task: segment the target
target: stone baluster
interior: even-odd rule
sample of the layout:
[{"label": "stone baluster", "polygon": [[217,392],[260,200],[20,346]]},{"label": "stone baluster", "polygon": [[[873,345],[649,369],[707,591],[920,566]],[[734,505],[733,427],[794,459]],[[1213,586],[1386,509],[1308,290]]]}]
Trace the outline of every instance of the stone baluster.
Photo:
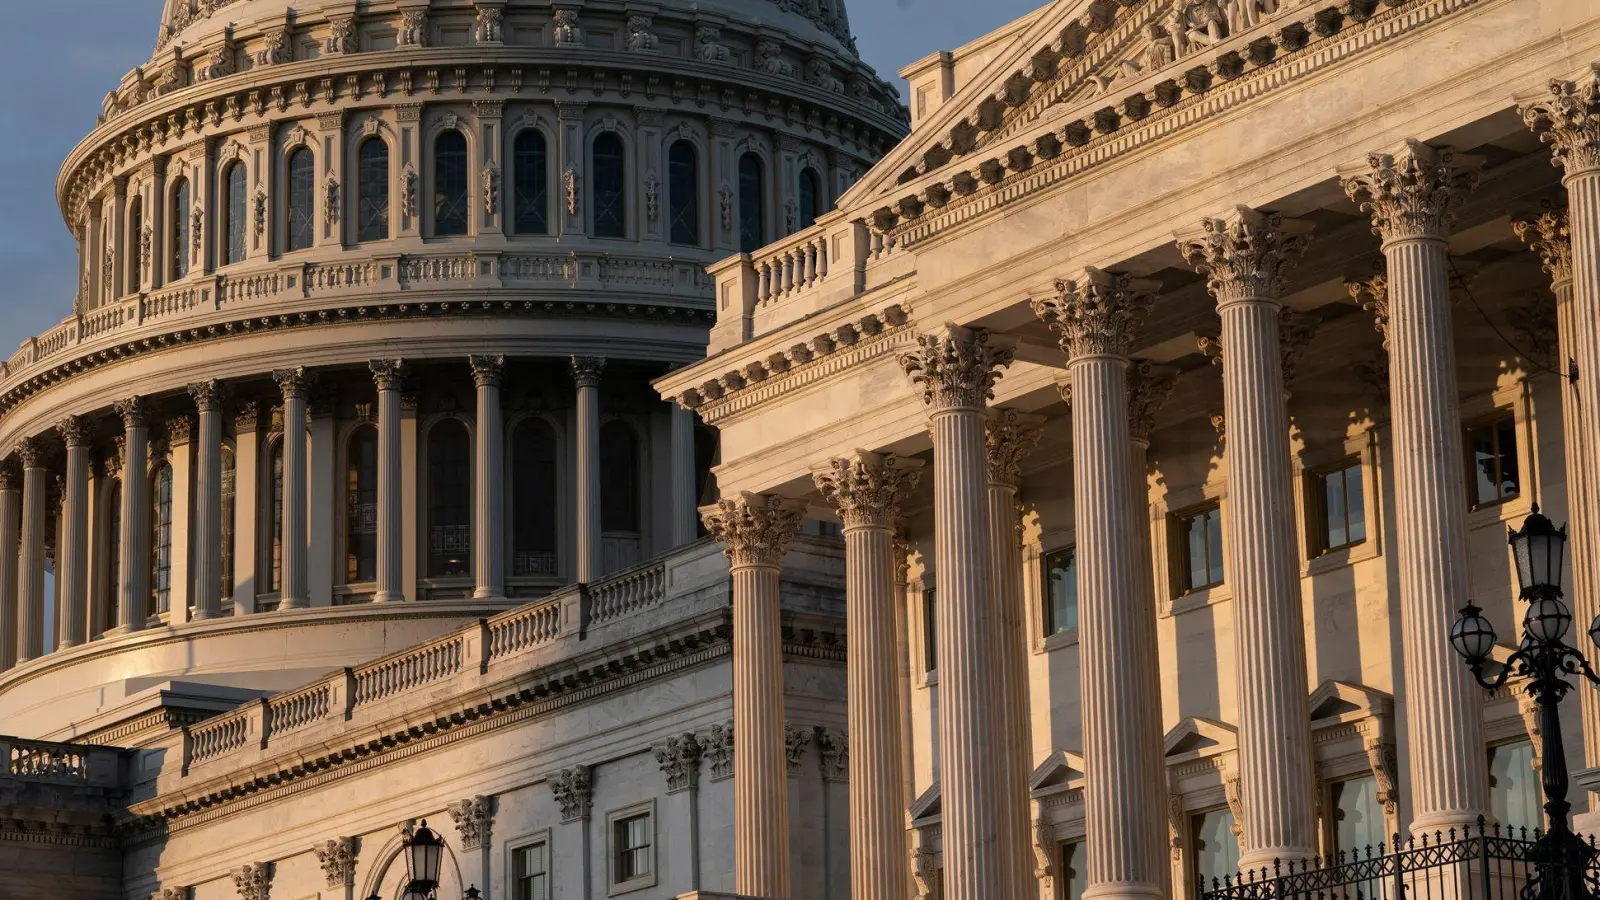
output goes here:
[{"label": "stone baluster", "polygon": [[1006,793],[1004,739],[1005,705],[1000,623],[995,621],[985,454],[985,410],[1000,369],[1012,362],[1012,350],[991,345],[986,332],[950,325],[938,333],[919,336],[919,347],[901,357],[902,367],[920,388],[929,413],[934,452],[935,560],[938,568],[936,660],[940,679],[939,739],[946,899],[977,900],[1006,896],[1014,890],[1016,861],[1023,849],[1010,844],[1014,831],[1003,826]]},{"label": "stone baluster", "polygon": [[733,612],[733,717],[735,772],[735,893],[777,900],[789,900],[791,895],[788,791],[779,578],[782,557],[803,516],[802,505],[779,497],[746,493],[732,499],[724,498],[700,511],[708,531],[723,544],[731,565]]},{"label": "stone baluster", "polygon": [[473,595],[475,599],[503,599],[505,595],[503,567],[504,513],[504,442],[499,388],[504,370],[504,355],[471,355],[469,359],[476,387],[477,409],[476,463],[473,544],[475,586]]},{"label": "stone baluster", "polygon": [[118,624],[114,632],[120,634],[142,629],[146,623],[151,595],[150,572],[151,537],[150,533],[149,446],[148,404],[142,397],[134,396],[116,404],[115,408],[124,425],[124,462],[120,509],[118,611]]},{"label": "stone baluster", "polygon": [[1455,213],[1476,177],[1453,159],[1452,152],[1409,141],[1392,153],[1372,153],[1365,165],[1343,174],[1345,191],[1371,214],[1387,263],[1390,400],[1395,479],[1395,520],[1406,524],[1397,530],[1398,576],[1401,603],[1407,731],[1410,743],[1413,834],[1466,825],[1489,813],[1487,771],[1481,715],[1481,690],[1449,647],[1448,634],[1458,609],[1469,600],[1462,438],[1456,370],[1447,241]]},{"label": "stone baluster", "polygon": [[198,413],[198,441],[195,450],[197,459],[195,485],[196,512],[192,534],[194,567],[193,601],[195,621],[221,616],[222,574],[222,414],[226,393],[222,382],[213,379],[189,385],[188,390],[196,405]]},{"label": "stone baluster", "polygon": [[854,736],[849,762],[850,854],[852,900],[904,900],[908,895],[904,810],[902,806],[902,745],[910,736],[900,733],[894,606],[901,601],[895,590],[894,530],[902,503],[918,479],[921,462],[860,451],[849,459],[837,458],[813,474],[818,489],[837,509],[845,529],[847,617],[852,631],[847,647],[847,695],[848,733]]},{"label": "stone baluster", "polygon": [[670,410],[671,468],[671,539],[673,546],[683,546],[696,538],[697,515],[697,475],[695,439],[695,413],[674,403]]},{"label": "stone baluster", "polygon": [[60,545],[57,556],[56,576],[58,596],[57,649],[65,649],[85,642],[88,598],[88,488],[90,457],[88,422],[80,417],[68,416],[56,426],[65,447],[65,473]]},{"label": "stone baluster", "polygon": [[1207,280],[1220,316],[1229,496],[1225,526],[1232,568],[1225,574],[1232,588],[1238,699],[1238,759],[1244,803],[1242,869],[1307,859],[1315,853],[1316,830],[1312,802],[1314,777],[1306,682],[1306,656],[1295,525],[1287,406],[1280,321],[1286,274],[1305,252],[1310,228],[1303,223],[1241,207],[1227,218],[1205,219],[1199,232],[1178,239],[1180,252]]},{"label": "stone baluster", "polygon": [[46,529],[47,474],[44,448],[38,438],[28,437],[19,442],[17,451],[23,470],[22,512],[18,580],[18,663],[25,662],[43,655],[45,600],[44,580]]},{"label": "stone baluster", "polygon": [[403,504],[401,417],[401,391],[403,386],[404,366],[400,359],[379,359],[368,362],[378,392],[378,444],[377,577],[374,602],[404,601]]},{"label": "stone baluster", "polygon": [[282,470],[282,519],[279,611],[309,606],[308,573],[307,403],[314,376],[303,367],[276,370],[273,375],[283,400]]},{"label": "stone baluster", "polygon": [[576,424],[578,503],[577,507],[578,557],[577,582],[588,583],[602,577],[601,492],[599,450],[599,387],[605,363],[604,358],[573,356],[570,362],[577,393]]},{"label": "stone baluster", "polygon": [[22,479],[13,460],[0,461],[0,671],[8,670],[16,664],[18,656],[18,637],[19,617],[17,572],[20,537],[22,494]]},{"label": "stone baluster", "polygon": [[1098,838],[1088,844],[1087,891],[1101,897],[1158,898],[1166,893],[1166,781],[1151,776],[1162,769],[1161,744],[1149,719],[1160,711],[1153,610],[1135,609],[1144,578],[1137,569],[1150,566],[1148,556],[1142,557],[1131,500],[1134,495],[1128,383],[1129,358],[1137,327],[1153,303],[1154,285],[1090,268],[1073,279],[1059,280],[1051,294],[1033,300],[1034,312],[1057,333],[1069,363],[1072,392],[1074,485],[1085,761],[1085,830]]}]

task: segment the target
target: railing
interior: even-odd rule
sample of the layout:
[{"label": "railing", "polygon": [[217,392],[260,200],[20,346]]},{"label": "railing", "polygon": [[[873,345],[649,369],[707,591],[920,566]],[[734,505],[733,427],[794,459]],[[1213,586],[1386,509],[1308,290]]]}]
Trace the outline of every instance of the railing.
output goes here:
[{"label": "railing", "polygon": [[326,682],[320,682],[290,694],[269,698],[267,705],[267,717],[266,732],[269,737],[288,733],[326,718],[332,706],[332,687]]},{"label": "railing", "polygon": [[511,576],[518,577],[553,576],[558,575],[556,555],[554,551],[519,550],[513,553]]},{"label": "railing", "polygon": [[562,606],[560,600],[507,613],[489,620],[488,627],[491,660],[552,641],[560,634]]},{"label": "railing", "polygon": [[218,757],[244,747],[248,740],[250,707],[247,706],[228,714],[191,726],[188,732],[189,741],[188,762],[195,763]]},{"label": "railing", "polygon": [[465,655],[465,635],[459,632],[443,639],[373,663],[355,670],[355,703],[360,704],[370,702],[442,679],[461,671]]},{"label": "railing", "polygon": [[28,743],[12,740],[6,774],[17,777],[85,782],[89,780],[88,758],[86,754],[74,748],[54,744]]},{"label": "railing", "polygon": [[147,320],[180,314],[202,306],[207,298],[207,292],[198,287],[189,286],[152,294],[142,300],[142,317]]},{"label": "railing", "polygon": [[258,273],[238,276],[224,276],[218,279],[218,293],[221,303],[228,304],[253,301],[275,297],[281,288],[281,279],[278,273]]},{"label": "railing", "polygon": [[790,237],[762,256],[752,261],[756,273],[758,306],[789,299],[815,285],[827,276],[829,269],[827,231],[814,227]]},{"label": "railing", "polygon": [[308,295],[315,292],[375,285],[380,279],[379,264],[372,262],[350,262],[345,263],[309,264],[304,272],[305,290]]},{"label": "railing", "polygon": [[131,315],[125,317],[123,304],[115,303],[90,311],[82,316],[79,334],[81,339],[87,339],[115,330],[127,321],[133,319]]},{"label": "railing", "polygon": [[70,320],[40,336],[36,339],[33,357],[33,362],[48,358],[67,349],[77,341],[77,320]]},{"label": "railing", "polygon": [[401,264],[402,281],[409,284],[469,280],[477,278],[477,256],[472,254],[432,257],[406,257]]},{"label": "railing", "polygon": [[573,262],[570,256],[514,254],[502,257],[500,261],[500,277],[505,280],[526,281],[545,281],[569,283],[573,280]]},{"label": "railing", "polygon": [[590,591],[590,622],[597,623],[612,620],[653,605],[664,599],[666,586],[666,567],[664,562],[652,562],[617,574],[593,586]]}]

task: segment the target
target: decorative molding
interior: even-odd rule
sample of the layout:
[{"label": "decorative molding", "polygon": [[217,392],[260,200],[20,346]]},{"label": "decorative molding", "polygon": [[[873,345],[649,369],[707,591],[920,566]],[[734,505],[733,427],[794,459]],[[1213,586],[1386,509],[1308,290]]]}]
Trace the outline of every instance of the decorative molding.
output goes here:
[{"label": "decorative molding", "polygon": [[1563,167],[1568,177],[1590,173],[1600,168],[1600,63],[1592,63],[1589,77],[1580,83],[1556,80],[1548,84],[1549,97],[1521,105],[1519,109],[1527,126],[1540,136],[1541,141],[1552,145],[1553,164]]},{"label": "decorative molding", "polygon": [[372,373],[376,387],[379,392],[394,390],[399,391],[404,387],[405,365],[403,359],[375,359],[369,361],[369,369]]},{"label": "decorative molding", "polygon": [[591,771],[588,766],[578,765],[551,774],[548,779],[551,789],[560,808],[563,823],[588,818],[592,811],[592,792]]},{"label": "decorative molding", "polygon": [[920,479],[921,460],[901,458],[895,455],[858,451],[849,458],[835,458],[813,472],[814,483],[825,499],[835,507],[846,528],[863,527],[893,528],[899,519],[901,505]]},{"label": "decorative molding", "polygon": [[715,724],[696,734],[696,739],[699,744],[702,757],[709,763],[711,781],[722,781],[734,776],[734,748],[732,723],[728,724]]},{"label": "decorative molding", "polygon": [[804,503],[771,495],[761,495],[745,492],[731,498],[725,497],[700,510],[702,520],[713,538],[725,545],[725,553],[734,568],[759,567],[778,567],[790,541],[797,530],[804,515]]},{"label": "decorative molding", "polygon": [[848,780],[849,768],[849,741],[847,732],[828,728],[823,726],[817,726],[815,730],[822,776],[826,781],[843,782]]},{"label": "decorative molding", "polygon": [[1087,267],[1077,278],[1057,279],[1053,293],[1032,299],[1031,304],[1036,316],[1057,333],[1061,347],[1070,361],[1091,356],[1130,356],[1137,328],[1154,304],[1158,284]]},{"label": "decorative molding", "polygon": [[1023,413],[1013,409],[990,409],[986,421],[986,456],[988,480],[991,485],[1017,488],[1023,460],[1034,450],[1040,440],[1045,417]]},{"label": "decorative molding", "polygon": [[446,809],[456,826],[461,839],[462,849],[468,851],[480,849],[490,845],[493,821],[493,798],[483,795],[478,795],[471,798],[452,802],[447,805]]},{"label": "decorative molding", "polygon": [[666,739],[653,745],[652,752],[667,782],[669,794],[697,787],[701,760],[703,752],[699,737],[692,733],[684,733]]},{"label": "decorative molding", "polygon": [[272,876],[271,863],[263,862],[254,862],[230,871],[230,875],[241,900],[270,900],[269,896]]},{"label": "decorative molding", "polygon": [[900,356],[901,367],[914,384],[921,388],[924,404],[932,411],[959,409],[983,410],[994,395],[994,385],[1000,376],[999,370],[1008,367],[1014,359],[1014,350],[991,344],[987,330],[948,325],[938,332],[917,336],[918,348]]},{"label": "decorative molding", "polygon": [[1297,264],[1309,245],[1312,226],[1308,223],[1240,206],[1226,218],[1204,218],[1198,231],[1179,238],[1178,247],[1186,262],[1207,279],[1208,288],[1220,309],[1233,303],[1265,299],[1277,301],[1287,284],[1287,273]]},{"label": "decorative molding", "polygon": [[1457,162],[1454,151],[1447,148],[1435,148],[1414,140],[1408,140],[1394,152],[1369,154],[1365,168],[1340,173],[1345,193],[1372,217],[1374,232],[1386,242],[1420,238],[1442,240],[1449,235],[1462,202],[1479,180],[1475,170]]},{"label": "decorative molding", "polygon": [[785,755],[788,774],[793,775],[798,773],[801,765],[806,747],[811,743],[814,737],[813,731],[809,729],[797,728],[786,721],[785,726]]},{"label": "decorative molding", "polygon": [[359,838],[346,836],[328,840],[314,847],[313,850],[324,873],[327,887],[354,886],[355,876],[359,846]]},{"label": "decorative molding", "polygon": [[473,354],[468,357],[475,385],[479,388],[498,387],[501,383],[503,378],[505,363],[505,356],[498,354]]}]

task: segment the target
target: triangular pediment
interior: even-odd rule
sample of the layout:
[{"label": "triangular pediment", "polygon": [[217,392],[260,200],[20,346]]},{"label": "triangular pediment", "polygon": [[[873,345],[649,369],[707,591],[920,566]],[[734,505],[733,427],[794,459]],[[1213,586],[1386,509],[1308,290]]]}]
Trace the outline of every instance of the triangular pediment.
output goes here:
[{"label": "triangular pediment", "polygon": [[1348,716],[1363,717],[1385,715],[1392,712],[1393,698],[1389,693],[1362,685],[1335,680],[1327,680],[1311,693],[1309,700],[1310,717],[1312,721],[1340,718]]},{"label": "triangular pediment", "polygon": [[1164,756],[1168,758],[1192,754],[1206,755],[1235,749],[1237,745],[1237,730],[1235,726],[1214,720],[1200,717],[1186,717],[1167,733],[1164,743]]},{"label": "triangular pediment", "polygon": [[909,816],[914,824],[941,815],[941,794],[939,782],[935,782],[920,795],[909,807]]},{"label": "triangular pediment", "polygon": [[1035,795],[1054,793],[1068,788],[1084,778],[1084,762],[1081,755],[1064,750],[1058,749],[1037,766],[1030,777],[1030,789]]}]

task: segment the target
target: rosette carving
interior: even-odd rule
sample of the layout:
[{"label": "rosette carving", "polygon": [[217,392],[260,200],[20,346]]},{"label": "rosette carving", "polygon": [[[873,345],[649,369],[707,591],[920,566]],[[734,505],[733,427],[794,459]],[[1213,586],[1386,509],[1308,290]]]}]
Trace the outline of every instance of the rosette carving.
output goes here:
[{"label": "rosette carving", "polygon": [[1372,217],[1374,233],[1387,242],[1414,238],[1442,239],[1449,234],[1465,196],[1477,184],[1477,172],[1457,163],[1454,151],[1409,140],[1393,153],[1370,153],[1365,167],[1342,176],[1345,193]]},{"label": "rosette carving", "polygon": [[715,504],[701,509],[702,520],[712,536],[725,545],[725,553],[734,567],[763,566],[778,566],[803,517],[803,506],[795,501],[771,495],[761,495],[745,492],[734,498],[721,498]]},{"label": "rosette carving", "polygon": [[859,451],[849,458],[834,458],[813,473],[814,482],[824,497],[837,508],[845,527],[893,527],[899,516],[901,504],[918,482],[922,465],[920,460],[905,459],[894,455]]},{"label": "rosette carving", "polygon": [[1013,349],[991,345],[988,333],[985,329],[969,329],[950,324],[939,332],[918,336],[919,348],[900,356],[902,368],[915,384],[922,388],[924,402],[931,410],[982,409],[993,396],[994,385],[1000,376],[999,370],[1010,365],[1014,357]]},{"label": "rosette carving", "polygon": [[1130,276],[1088,268],[1075,279],[1057,279],[1053,294],[1031,300],[1036,315],[1057,333],[1061,347],[1070,360],[1098,356],[1128,356],[1132,351],[1136,329],[1155,302],[1154,283],[1134,280]]}]

